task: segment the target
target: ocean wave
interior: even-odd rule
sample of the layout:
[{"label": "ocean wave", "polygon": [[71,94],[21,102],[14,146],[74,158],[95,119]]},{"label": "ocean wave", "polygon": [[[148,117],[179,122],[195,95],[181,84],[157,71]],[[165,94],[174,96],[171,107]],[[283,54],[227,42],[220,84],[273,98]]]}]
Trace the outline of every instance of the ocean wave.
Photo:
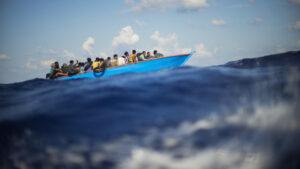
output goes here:
[{"label": "ocean wave", "polygon": [[189,66],[149,73],[131,73],[115,76],[96,79],[81,79],[65,81],[57,81],[37,79],[19,83],[0,85],[0,147],[0,168],[146,168],[168,168],[172,169],[181,168],[191,169],[198,168],[298,168],[299,142],[299,105],[300,68],[296,65],[272,66],[249,68],[242,68],[225,65],[201,68]]}]

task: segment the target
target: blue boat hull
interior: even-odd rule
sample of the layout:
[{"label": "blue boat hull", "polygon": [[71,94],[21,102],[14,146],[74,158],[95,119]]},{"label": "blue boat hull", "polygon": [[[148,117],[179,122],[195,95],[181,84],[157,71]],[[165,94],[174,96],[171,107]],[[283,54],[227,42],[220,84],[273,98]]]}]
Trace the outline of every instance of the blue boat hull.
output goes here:
[{"label": "blue boat hull", "polygon": [[60,80],[66,80],[82,78],[96,78],[100,76],[105,77],[119,74],[133,72],[150,72],[157,71],[170,68],[178,67],[184,65],[194,52],[192,52],[192,53],[180,55],[172,56],[168,56],[156,59],[150,60],[145,61],[132,64],[125,65],[116,67],[107,68],[104,73],[99,73],[89,72],[72,76],[64,77],[57,79]]}]

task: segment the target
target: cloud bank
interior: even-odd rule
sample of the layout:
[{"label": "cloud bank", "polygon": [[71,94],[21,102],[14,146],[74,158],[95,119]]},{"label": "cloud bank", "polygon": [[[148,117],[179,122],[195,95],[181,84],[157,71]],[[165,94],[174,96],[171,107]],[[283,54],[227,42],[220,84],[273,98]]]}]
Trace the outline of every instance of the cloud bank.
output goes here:
[{"label": "cloud bank", "polygon": [[0,60],[6,60],[10,58],[10,57],[5,54],[1,54],[0,56]]},{"label": "cloud bank", "polygon": [[296,21],[295,25],[291,26],[289,26],[289,29],[294,30],[300,30],[300,21]]},{"label": "cloud bank", "polygon": [[156,46],[153,48],[155,49],[162,53],[166,54],[164,55],[174,54],[183,53],[187,53],[191,52],[191,49],[189,48],[180,48],[178,42],[176,33],[169,34],[166,36],[161,36],[159,32],[160,31],[156,31],[149,37],[153,40],[157,42]]},{"label": "cloud bank", "polygon": [[249,23],[254,24],[259,24],[263,22],[263,19],[259,18],[257,18],[253,20]]},{"label": "cloud bank", "polygon": [[95,41],[93,37],[89,37],[82,45],[82,49],[88,53],[89,55],[93,55],[92,48],[93,44],[94,46]]},{"label": "cloud bank", "polygon": [[212,52],[206,49],[205,45],[202,43],[197,44],[192,48],[194,49],[188,48],[181,48],[178,42],[177,36],[176,33],[173,33],[166,36],[160,36],[162,35],[158,32],[160,31],[155,31],[151,36],[150,38],[158,43],[156,45],[154,48],[160,52],[164,53],[165,55],[183,53],[188,53],[192,51],[193,50],[195,50],[195,57],[200,58],[211,58],[216,51]]},{"label": "cloud bank", "polygon": [[117,37],[114,38],[112,42],[112,46],[114,47],[118,47],[120,45],[132,45],[136,44],[139,40],[139,36],[136,34],[134,32],[131,26],[127,26],[123,28],[122,29]]},{"label": "cloud bank", "polygon": [[201,9],[202,8],[208,7],[210,6],[207,2],[206,0],[143,0],[139,3],[137,3],[133,0],[125,0],[125,4],[126,3],[131,5],[131,8],[127,11],[132,12],[137,12],[147,10],[151,10],[159,8],[161,9],[172,8],[176,7],[180,9],[180,10],[189,11],[196,11]]},{"label": "cloud bank", "polygon": [[218,26],[222,26],[227,24],[226,23],[224,20],[213,20],[212,19],[211,24]]}]

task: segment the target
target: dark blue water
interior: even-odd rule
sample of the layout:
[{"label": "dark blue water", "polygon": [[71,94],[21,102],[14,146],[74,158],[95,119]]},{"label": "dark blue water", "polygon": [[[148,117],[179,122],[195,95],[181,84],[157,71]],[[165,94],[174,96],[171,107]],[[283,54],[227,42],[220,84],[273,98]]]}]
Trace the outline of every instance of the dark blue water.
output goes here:
[{"label": "dark blue water", "polygon": [[40,169],[57,168],[81,168],[172,169],[227,168],[300,168],[300,138],[299,90],[300,82],[300,52],[290,52],[290,53],[231,62],[224,65],[201,68],[188,66],[156,72],[137,74],[133,73],[98,79],[85,79],[65,81],[55,81],[40,79],[36,79],[18,83],[0,85],[0,168],[36,168]]}]

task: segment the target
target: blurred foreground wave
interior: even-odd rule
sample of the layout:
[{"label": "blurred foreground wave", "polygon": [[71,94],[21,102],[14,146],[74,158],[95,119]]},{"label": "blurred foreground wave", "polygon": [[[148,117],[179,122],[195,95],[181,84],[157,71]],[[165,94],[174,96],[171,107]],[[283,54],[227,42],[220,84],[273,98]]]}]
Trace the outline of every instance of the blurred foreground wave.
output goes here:
[{"label": "blurred foreground wave", "polygon": [[149,73],[133,73],[97,79],[83,79],[64,81],[55,81],[40,79],[36,79],[14,84],[0,84],[0,168],[37,168],[41,169],[56,168],[85,168],[96,169],[100,168],[151,169],[160,169],[239,168],[299,168],[300,140],[299,88],[300,84],[300,51],[256,58],[246,59],[230,62],[224,65],[201,68],[186,66],[173,69]]}]

